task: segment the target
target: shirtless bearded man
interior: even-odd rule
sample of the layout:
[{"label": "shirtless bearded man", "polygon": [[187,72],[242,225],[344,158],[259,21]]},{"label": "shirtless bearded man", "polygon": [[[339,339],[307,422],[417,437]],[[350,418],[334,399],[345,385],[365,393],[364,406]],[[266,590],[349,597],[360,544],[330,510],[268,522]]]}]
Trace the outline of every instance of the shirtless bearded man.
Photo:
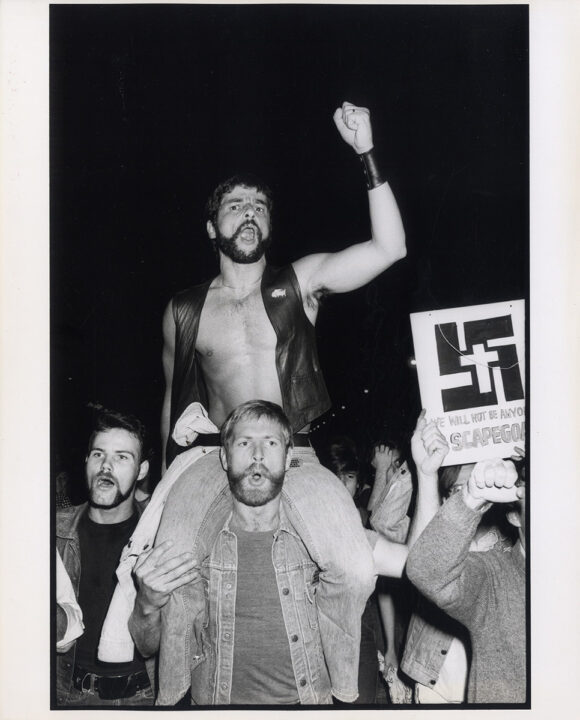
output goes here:
[{"label": "shirtless bearded man", "polygon": [[[282,495],[291,522],[322,572],[316,600],[322,639],[334,696],[349,703],[356,698],[361,613],[376,579],[372,555],[350,495],[333,475],[319,465],[306,437],[311,422],[331,405],[320,371],[313,332],[322,295],[346,292],[363,286],[405,255],[405,236],[397,204],[387,183],[382,180],[375,163],[369,110],[345,102],[333,115],[341,136],[361,157],[367,178],[372,238],[336,253],[314,253],[278,270],[267,265],[264,253],[271,237],[271,200],[269,190],[254,179],[234,178],[218,187],[209,201],[207,231],[219,251],[220,274],[211,281],[176,295],[164,313],[164,367],[167,385],[162,418],[162,431],[168,466],[181,451],[172,438],[176,422],[192,402],[201,402],[218,429],[234,407],[256,397],[282,405],[294,430],[294,457]],[[172,567],[180,553],[198,563],[210,553],[214,528],[220,528],[232,506],[227,478],[219,462],[216,440],[200,436],[195,444],[205,446],[206,455],[185,470],[168,496],[155,545],[171,539],[173,556],[163,562]],[[158,704],[175,704],[188,689],[190,668],[204,659],[196,630],[195,606],[204,615],[193,583],[175,590],[161,612],[160,689]],[[346,537],[349,553],[336,550],[335,537]],[[174,657],[188,658],[177,670]],[[192,539],[191,527],[202,528]]]}]

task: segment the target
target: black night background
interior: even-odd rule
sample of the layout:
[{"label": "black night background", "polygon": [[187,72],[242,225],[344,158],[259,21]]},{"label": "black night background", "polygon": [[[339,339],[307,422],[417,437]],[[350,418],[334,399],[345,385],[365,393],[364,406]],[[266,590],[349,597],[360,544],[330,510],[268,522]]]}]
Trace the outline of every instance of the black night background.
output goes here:
[{"label": "black night background", "polygon": [[524,6],[202,5],[50,6],[51,228],[51,437],[54,463],[66,467],[80,489],[91,402],[136,413],[149,426],[159,458],[158,429],[164,385],[161,364],[161,317],[172,294],[217,274],[218,266],[205,232],[204,203],[216,183],[237,171],[253,171],[271,185],[275,194],[273,264],[287,263],[311,252],[337,250],[370,237],[364,174],[352,150],[341,140],[332,120],[333,111],[344,99],[370,108],[376,147],[400,207],[407,235],[408,256],[365,288],[326,299],[317,323],[321,362],[334,406],[311,433],[315,447],[339,432],[352,435],[363,449],[385,434],[409,432],[420,407],[408,313],[521,298],[528,294],[528,9]]}]

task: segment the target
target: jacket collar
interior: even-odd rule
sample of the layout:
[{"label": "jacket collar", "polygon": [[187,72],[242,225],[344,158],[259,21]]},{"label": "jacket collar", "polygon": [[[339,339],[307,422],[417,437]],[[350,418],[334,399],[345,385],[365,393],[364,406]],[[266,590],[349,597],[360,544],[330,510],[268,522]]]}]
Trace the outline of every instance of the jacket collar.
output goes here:
[{"label": "jacket collar", "polygon": [[[273,536],[277,537],[281,531],[292,535],[296,538],[300,539],[298,535],[290,523],[283,503],[281,501],[280,506],[280,523],[278,529],[273,531]],[[233,516],[233,511],[230,512],[225,522],[221,532],[233,533],[230,527]]]},{"label": "jacket collar", "polygon": [[[63,539],[74,539],[78,533],[78,525],[82,517],[88,511],[88,501],[78,506],[74,506],[57,512],[56,523],[56,536]],[[140,517],[144,509],[149,502],[149,498],[143,501],[133,501],[134,510]]]}]

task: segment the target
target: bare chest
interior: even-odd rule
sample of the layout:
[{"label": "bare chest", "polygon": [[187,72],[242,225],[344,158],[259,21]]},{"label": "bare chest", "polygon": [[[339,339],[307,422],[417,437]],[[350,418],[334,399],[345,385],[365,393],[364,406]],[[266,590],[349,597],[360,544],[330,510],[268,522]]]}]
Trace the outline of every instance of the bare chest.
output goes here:
[{"label": "bare chest", "polygon": [[259,286],[249,294],[241,297],[222,288],[210,289],[201,314],[196,350],[205,358],[218,360],[235,355],[241,356],[273,351],[276,346],[276,335],[265,310]]}]

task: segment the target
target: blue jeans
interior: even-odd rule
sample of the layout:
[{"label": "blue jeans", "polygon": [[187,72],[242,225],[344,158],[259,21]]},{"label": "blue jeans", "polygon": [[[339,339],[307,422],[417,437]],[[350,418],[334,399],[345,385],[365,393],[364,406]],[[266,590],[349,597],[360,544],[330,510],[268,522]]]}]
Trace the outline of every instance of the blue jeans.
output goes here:
[{"label": "blue jeans", "polygon": [[[333,695],[346,702],[354,702],[358,693],[357,681],[361,635],[361,617],[376,580],[371,548],[367,540],[355,505],[342,483],[329,471],[321,466],[312,448],[294,448],[291,467],[286,476],[282,493],[282,500],[289,520],[320,570],[320,582],[316,603],[323,650],[331,681]],[[213,451],[200,459],[177,480],[167,499],[155,544],[171,538],[175,554],[191,550],[199,563],[208,556],[215,540],[233,506],[227,477],[221,466],[218,451]],[[198,624],[205,622],[205,605],[199,591],[201,583],[193,583],[173,593],[163,611],[159,663],[159,705],[174,705],[189,688],[191,667],[204,660]]]},{"label": "blue jeans", "polygon": [[83,691],[72,688],[68,695],[68,698],[62,706],[74,706],[109,707],[154,706],[154,693],[152,687],[148,687],[137,691],[135,695],[129,698],[111,699],[102,699],[94,691],[89,689]]}]

